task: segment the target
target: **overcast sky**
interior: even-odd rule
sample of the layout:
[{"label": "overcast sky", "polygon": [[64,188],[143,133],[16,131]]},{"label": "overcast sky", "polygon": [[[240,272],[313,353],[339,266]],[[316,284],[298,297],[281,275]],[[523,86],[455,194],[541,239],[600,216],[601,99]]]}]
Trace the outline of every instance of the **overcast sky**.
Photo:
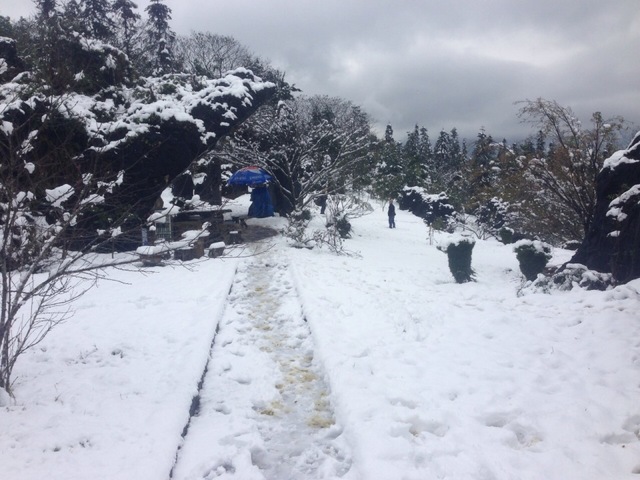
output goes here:
[{"label": "overcast sky", "polygon": [[[324,94],[345,98],[363,107],[381,128],[390,121],[399,140],[416,124],[427,127],[433,141],[441,130],[456,127],[463,138],[473,141],[481,127],[497,139],[518,140],[533,132],[531,127],[521,124],[518,118],[516,101],[542,97],[572,108],[585,123],[593,111],[601,111],[605,116],[620,115],[640,126],[640,1],[636,0],[342,0],[164,0],[172,10],[172,28],[179,34],[203,31],[233,36],[252,51],[287,72],[287,79],[308,94]],[[35,9],[29,0],[0,0],[0,14],[15,18],[32,13]],[[137,0],[141,11],[149,0]]]}]

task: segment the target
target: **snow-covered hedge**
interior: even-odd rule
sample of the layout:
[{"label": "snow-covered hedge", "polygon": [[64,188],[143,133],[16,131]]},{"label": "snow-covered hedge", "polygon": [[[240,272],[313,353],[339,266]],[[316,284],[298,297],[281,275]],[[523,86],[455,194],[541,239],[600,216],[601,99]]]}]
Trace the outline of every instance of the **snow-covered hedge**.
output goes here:
[{"label": "snow-covered hedge", "polygon": [[437,248],[447,254],[449,267],[452,274],[457,283],[465,283],[472,280],[474,273],[471,266],[472,252],[476,242],[473,238],[461,235],[452,235],[447,238],[440,241]]},{"label": "snow-covered hedge", "polygon": [[514,244],[513,249],[519,262],[520,270],[527,280],[534,281],[543,271],[551,257],[551,247],[543,242],[536,240],[520,240]]},{"label": "snow-covered hedge", "polygon": [[602,291],[610,289],[614,286],[614,281],[612,275],[608,273],[603,273],[592,270],[581,264],[573,263],[569,263],[561,270],[550,276],[540,276],[534,281],[528,284],[520,293],[549,293],[555,290],[562,291],[569,291],[578,288],[586,290],[598,290]]},{"label": "snow-covered hedge", "polygon": [[441,220],[446,223],[448,219],[454,215],[455,209],[450,203],[448,195],[443,192],[438,194],[429,194],[424,188],[418,187],[405,187],[401,193],[399,200],[399,205],[400,209],[409,211],[413,214],[423,219],[429,225],[433,225],[437,220]]}]

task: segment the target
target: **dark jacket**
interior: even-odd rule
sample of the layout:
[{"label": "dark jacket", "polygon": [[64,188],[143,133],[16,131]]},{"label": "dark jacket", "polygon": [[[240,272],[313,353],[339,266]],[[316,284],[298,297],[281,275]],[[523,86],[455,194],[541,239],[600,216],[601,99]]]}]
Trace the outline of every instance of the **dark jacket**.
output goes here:
[{"label": "dark jacket", "polygon": [[393,204],[389,204],[388,211],[388,216],[390,217],[394,217],[395,215],[395,207]]}]

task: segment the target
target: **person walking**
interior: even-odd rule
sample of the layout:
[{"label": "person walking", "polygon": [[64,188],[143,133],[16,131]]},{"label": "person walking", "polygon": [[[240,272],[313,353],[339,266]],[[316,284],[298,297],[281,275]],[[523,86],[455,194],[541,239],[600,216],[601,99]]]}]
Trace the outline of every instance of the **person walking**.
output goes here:
[{"label": "person walking", "polygon": [[395,222],[395,207],[392,200],[391,199],[389,203],[388,212],[389,228],[394,228],[396,227]]}]

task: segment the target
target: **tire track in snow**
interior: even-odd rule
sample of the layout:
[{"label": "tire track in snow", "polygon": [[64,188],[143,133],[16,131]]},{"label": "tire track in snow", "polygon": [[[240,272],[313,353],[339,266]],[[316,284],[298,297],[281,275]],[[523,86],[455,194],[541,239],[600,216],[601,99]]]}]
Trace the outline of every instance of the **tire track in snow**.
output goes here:
[{"label": "tire track in snow", "polygon": [[200,396],[200,411],[192,420],[174,471],[174,479],[214,478],[300,480],[339,478],[347,476],[351,468],[349,449],[334,418],[329,399],[329,392],[321,369],[314,360],[314,348],[309,329],[303,316],[301,303],[294,287],[288,265],[273,252],[243,260],[239,266],[212,352],[209,367]]}]

